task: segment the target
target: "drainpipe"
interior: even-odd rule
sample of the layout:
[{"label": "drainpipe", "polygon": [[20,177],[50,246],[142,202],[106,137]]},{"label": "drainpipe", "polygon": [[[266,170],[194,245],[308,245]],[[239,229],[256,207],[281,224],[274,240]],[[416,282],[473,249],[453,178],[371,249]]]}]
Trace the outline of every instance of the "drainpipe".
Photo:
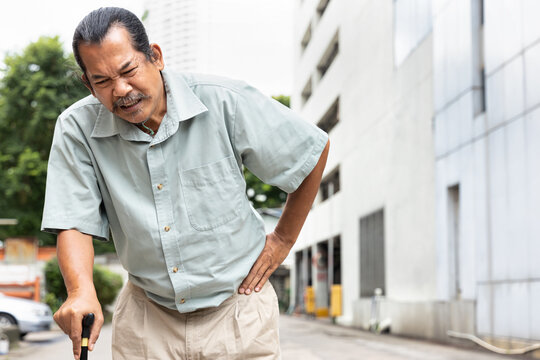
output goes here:
[{"label": "drainpipe", "polygon": [[472,334],[461,333],[449,330],[446,334],[451,337],[456,338],[466,339],[472,341],[481,346],[491,351],[499,354],[514,355],[521,355],[535,350],[540,349],[540,343],[533,344],[529,346],[519,349],[507,349],[501,348],[494,346]]}]

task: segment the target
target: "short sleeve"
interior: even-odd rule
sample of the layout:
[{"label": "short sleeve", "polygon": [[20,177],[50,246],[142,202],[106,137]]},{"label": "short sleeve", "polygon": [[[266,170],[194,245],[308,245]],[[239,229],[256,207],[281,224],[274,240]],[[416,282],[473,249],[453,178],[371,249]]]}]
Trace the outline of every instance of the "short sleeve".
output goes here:
[{"label": "short sleeve", "polygon": [[234,145],[245,166],[255,175],[265,183],[278,187],[288,193],[294,192],[316,165],[328,141],[328,135],[316,126],[304,120],[291,110],[277,101],[264,95],[254,88],[244,83],[236,104],[234,127]]},{"label": "short sleeve", "polygon": [[104,208],[92,160],[90,149],[82,131],[73,120],[69,118],[57,120],[48,166],[45,201],[41,229],[46,232],[57,233],[63,230],[74,229],[102,240],[108,240],[109,234],[109,224]]}]

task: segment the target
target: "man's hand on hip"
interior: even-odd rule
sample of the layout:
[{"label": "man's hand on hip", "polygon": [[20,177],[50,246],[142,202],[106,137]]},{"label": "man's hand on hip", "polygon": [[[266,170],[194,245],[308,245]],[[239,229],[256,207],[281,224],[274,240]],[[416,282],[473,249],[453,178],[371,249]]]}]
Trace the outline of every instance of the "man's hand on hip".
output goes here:
[{"label": "man's hand on hip", "polygon": [[82,321],[84,316],[89,313],[94,313],[95,317],[91,330],[88,347],[91,352],[99,336],[100,331],[104,321],[102,309],[95,292],[75,292],[70,294],[65,302],[54,315],[54,319],[62,330],[69,336],[73,344],[73,352],[75,359],[79,359],[80,355],[81,347]]},{"label": "man's hand on hip", "polygon": [[257,292],[261,290],[263,286],[273,272],[274,272],[287,256],[294,242],[287,241],[274,232],[273,232],[266,235],[266,243],[261,253],[253,265],[249,273],[240,286],[238,292],[247,295],[251,294],[253,290]]},{"label": "man's hand on hip", "polygon": [[249,273],[240,286],[238,292],[247,295],[251,294],[253,290],[260,291],[267,280],[283,261],[289,253],[297,238],[317,193],[328,154],[329,148],[329,143],[328,141],[317,163],[311,172],[303,181],[295,191],[289,194],[281,216],[274,231],[266,236],[266,242],[263,250],[252,267]]}]

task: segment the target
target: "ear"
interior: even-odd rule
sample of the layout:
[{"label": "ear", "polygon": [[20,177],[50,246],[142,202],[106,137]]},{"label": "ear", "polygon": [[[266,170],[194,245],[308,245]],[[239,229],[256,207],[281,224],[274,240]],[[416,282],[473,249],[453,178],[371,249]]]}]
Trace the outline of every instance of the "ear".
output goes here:
[{"label": "ear", "polygon": [[160,71],[163,70],[164,66],[164,62],[163,58],[162,51],[159,45],[153,43],[149,45],[153,53],[153,63]]},{"label": "ear", "polygon": [[86,74],[83,74],[81,77],[81,79],[86,88],[90,91],[93,96],[95,97],[95,93],[87,77],[86,78]]}]

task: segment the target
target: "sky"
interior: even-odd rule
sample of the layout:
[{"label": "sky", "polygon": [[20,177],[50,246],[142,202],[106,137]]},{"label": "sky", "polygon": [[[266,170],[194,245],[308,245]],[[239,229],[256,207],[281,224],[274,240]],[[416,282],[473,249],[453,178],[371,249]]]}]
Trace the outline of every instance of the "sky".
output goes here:
[{"label": "sky", "polygon": [[[114,6],[123,7],[141,17],[144,12],[144,0],[111,0],[107,1],[99,0],[9,0],[2,2],[0,14],[0,64],[6,53],[19,52],[30,43],[37,40],[41,36],[59,36],[66,50],[71,52],[71,41],[74,30],[82,18],[92,10],[105,6]],[[243,79],[260,89],[268,95],[290,94],[292,90],[292,34],[292,17],[288,14],[286,19],[276,29],[277,22],[267,21],[257,28],[261,35],[260,38],[270,42],[260,44],[260,55],[254,59],[261,61],[251,61],[251,66],[244,66],[240,69],[232,63],[228,64],[226,62],[214,67],[220,75]],[[245,19],[246,23],[252,23],[255,17],[264,16],[263,7],[251,6],[246,7],[258,12],[242,14],[241,19]],[[292,0],[250,0],[250,3],[273,4],[274,8],[287,4]],[[271,49],[276,47],[275,40],[280,39],[280,53],[265,52],[261,49]],[[277,64],[281,67],[280,71],[262,73],[261,68],[266,69]],[[224,0],[215,0],[219,3]]]},{"label": "sky", "polygon": [[41,35],[52,36],[59,35],[66,49],[71,49],[71,40],[76,26],[86,14],[95,9],[105,6],[119,6],[130,10],[140,17],[144,10],[142,0],[111,0],[107,1],[97,0],[51,0],[47,1],[41,0],[10,0],[2,2],[0,14],[0,55],[3,59],[5,53],[19,51],[31,42],[36,41]]}]

